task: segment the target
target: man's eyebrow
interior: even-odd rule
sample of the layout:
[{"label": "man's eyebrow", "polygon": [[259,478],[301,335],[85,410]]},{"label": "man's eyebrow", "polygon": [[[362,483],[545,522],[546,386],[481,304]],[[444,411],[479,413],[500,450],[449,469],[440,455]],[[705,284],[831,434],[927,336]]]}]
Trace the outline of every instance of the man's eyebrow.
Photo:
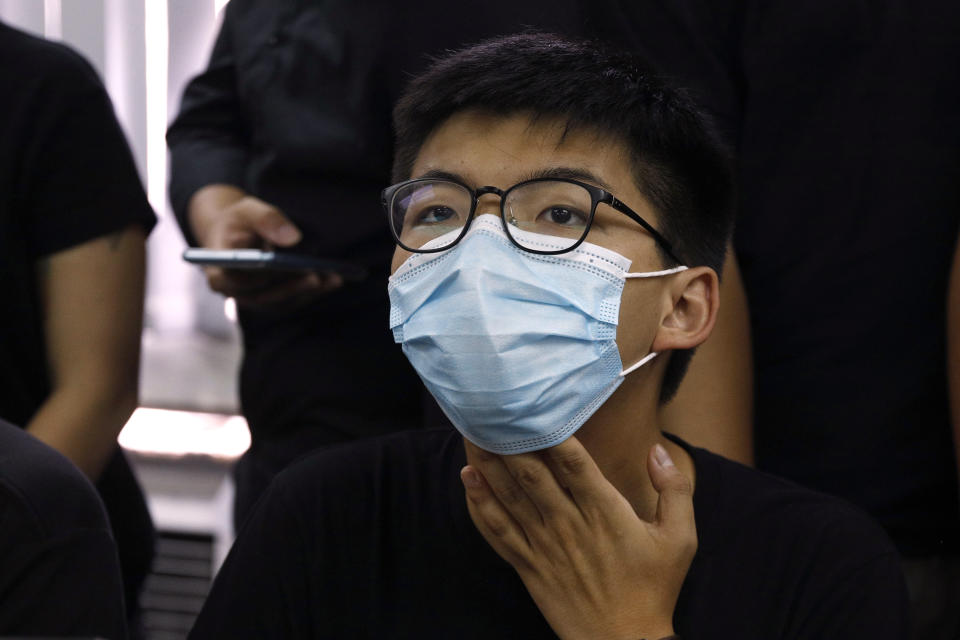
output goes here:
[{"label": "man's eyebrow", "polygon": [[577,180],[595,185],[607,191],[611,191],[611,188],[606,183],[593,173],[585,169],[570,167],[557,167],[553,168],[538,169],[525,176],[522,181],[545,178],[564,179],[570,179]]},{"label": "man's eyebrow", "polygon": [[470,183],[462,176],[458,174],[437,169],[433,169],[424,173],[420,176],[416,176],[416,179],[442,179],[455,181],[464,184],[469,185]]},{"label": "man's eyebrow", "polygon": [[[532,171],[521,178],[517,183],[537,179],[571,179],[589,183],[611,192],[611,187],[593,173],[585,169],[570,167],[555,167],[553,168],[543,168]],[[459,174],[437,169],[432,169],[415,178],[420,179],[443,179],[456,181],[468,185],[472,184],[466,178]]]}]

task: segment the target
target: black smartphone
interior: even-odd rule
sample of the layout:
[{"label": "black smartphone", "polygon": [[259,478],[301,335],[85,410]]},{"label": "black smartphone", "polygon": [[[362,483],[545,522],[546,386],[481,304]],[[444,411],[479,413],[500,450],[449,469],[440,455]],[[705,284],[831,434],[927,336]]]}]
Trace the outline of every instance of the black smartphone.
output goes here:
[{"label": "black smartphone", "polygon": [[332,272],[341,275],[345,280],[358,281],[366,278],[367,272],[363,267],[349,262],[281,251],[250,249],[219,249],[189,248],[183,252],[183,260],[201,266],[216,266],[229,269],[281,271],[311,271]]}]

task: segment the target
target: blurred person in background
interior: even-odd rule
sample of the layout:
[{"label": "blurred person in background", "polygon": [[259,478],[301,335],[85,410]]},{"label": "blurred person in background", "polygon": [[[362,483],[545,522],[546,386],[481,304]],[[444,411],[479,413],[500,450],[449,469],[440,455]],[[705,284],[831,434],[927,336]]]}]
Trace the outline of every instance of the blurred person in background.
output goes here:
[{"label": "blurred person in background", "polygon": [[[645,54],[680,83],[693,88],[724,129],[737,155],[739,206],[734,242],[749,303],[756,386],[755,433],[757,467],[848,500],[865,509],[882,524],[899,549],[911,596],[915,638],[954,640],[960,636],[960,509],[949,405],[960,406],[960,384],[948,392],[946,291],[960,220],[960,3],[944,0],[914,4],[889,0],[871,3],[823,1],[755,4],[712,0],[679,0],[668,3],[635,2],[607,16],[608,37]],[[957,302],[948,327],[957,345]]]},{"label": "blurred person in background", "polygon": [[93,485],[68,459],[15,426],[0,419],[0,588],[0,636],[99,637],[111,640],[127,638],[123,588],[116,548],[103,505]]},{"label": "blurred person in background", "polygon": [[0,319],[0,416],[64,455],[97,486],[108,513],[123,572],[127,608],[133,616],[138,606],[138,592],[152,561],[154,532],[142,493],[117,443],[117,436],[137,404],[140,342],[144,288],[145,238],[155,222],[127,146],[102,84],[90,64],[67,47],[39,39],[0,24],[0,175],[0,297],[5,303]]},{"label": "blurred person in background", "polygon": [[[370,274],[364,282],[344,282],[337,273],[305,273],[279,276],[207,267],[210,288],[237,300],[245,354],[240,375],[240,403],[252,433],[252,446],[235,468],[237,490],[235,517],[238,525],[275,474],[294,459],[320,445],[444,422],[440,413],[382,324],[389,311],[383,292],[394,247],[377,196],[389,178],[392,153],[391,109],[407,79],[425,68],[430,56],[491,36],[532,26],[566,34],[603,33],[609,26],[588,2],[461,3],[455,10],[442,2],[390,3],[315,2],[277,3],[260,0],[231,0],[207,68],[185,89],[181,109],[168,134],[171,156],[171,202],[189,244],[217,248],[272,246],[362,264]],[[752,460],[749,343],[745,306],[735,260],[731,259],[724,280],[725,303],[715,337],[698,352],[687,382],[665,418],[669,429],[694,443],[747,463]]]}]

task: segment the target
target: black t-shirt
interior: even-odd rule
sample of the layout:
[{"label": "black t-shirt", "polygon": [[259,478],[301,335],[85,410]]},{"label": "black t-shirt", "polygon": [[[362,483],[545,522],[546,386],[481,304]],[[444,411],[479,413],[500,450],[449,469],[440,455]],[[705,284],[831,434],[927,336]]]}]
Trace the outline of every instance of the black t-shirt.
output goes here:
[{"label": "black t-shirt", "polygon": [[0,148],[0,300],[4,301],[0,321],[0,417],[25,426],[50,392],[42,315],[36,271],[41,258],[137,223],[149,230],[155,221],[110,102],[94,70],[82,58],[64,46],[35,38],[0,23]]},{"label": "black t-shirt", "polygon": [[0,636],[95,636],[116,640],[126,638],[124,605],[117,554],[104,509],[92,485],[67,459],[14,426],[0,420]]},{"label": "black t-shirt", "polygon": [[[512,568],[495,554],[475,529],[467,513],[459,471],[465,463],[462,441],[456,432],[444,429],[408,432],[321,450],[279,475],[239,535],[190,637],[195,638],[550,638],[554,636]],[[699,548],[681,593],[675,617],[676,631],[685,638],[787,639],[858,638],[877,640],[906,637],[906,597],[896,551],[877,525],[865,515],[837,499],[821,495],[681,443],[693,457],[697,477],[694,501]]]}]

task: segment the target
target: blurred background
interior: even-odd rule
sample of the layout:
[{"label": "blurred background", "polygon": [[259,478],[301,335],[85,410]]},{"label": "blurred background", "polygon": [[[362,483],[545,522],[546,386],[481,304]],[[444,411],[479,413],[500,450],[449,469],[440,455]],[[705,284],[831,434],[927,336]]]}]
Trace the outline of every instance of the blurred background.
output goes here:
[{"label": "blurred background", "polygon": [[144,488],[160,536],[154,570],[142,597],[148,637],[158,640],[184,637],[231,542],[233,489],[228,469],[250,444],[249,431],[238,410],[236,374],[241,351],[232,303],[209,290],[200,270],[184,263],[180,257],[185,245],[167,201],[168,166],[164,134],[188,80],[205,66],[227,0],[0,0],[0,20],[33,34],[65,43],[81,53],[97,70],[105,84],[136,161],[139,173],[159,221],[149,238],[147,288],[140,379],[140,406],[119,437]]}]

